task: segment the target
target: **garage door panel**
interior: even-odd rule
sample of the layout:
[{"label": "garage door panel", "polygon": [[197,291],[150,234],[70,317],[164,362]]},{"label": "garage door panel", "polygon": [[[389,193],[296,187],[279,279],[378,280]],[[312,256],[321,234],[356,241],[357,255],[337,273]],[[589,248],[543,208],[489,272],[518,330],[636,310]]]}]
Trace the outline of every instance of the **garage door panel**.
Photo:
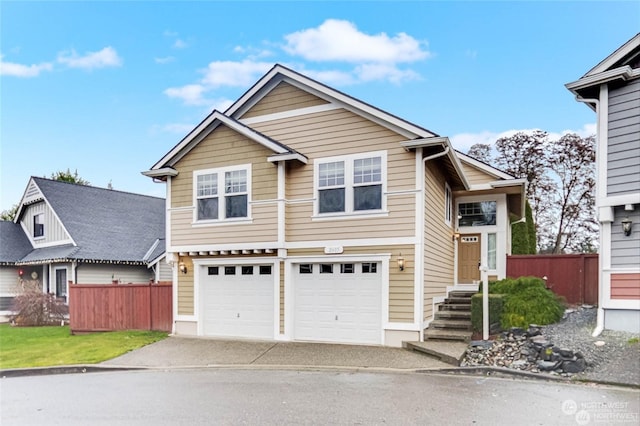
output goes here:
[{"label": "garage door panel", "polygon": [[274,332],[274,288],[273,275],[260,275],[255,272],[260,270],[258,266],[254,266],[254,274],[248,275],[241,275],[241,266],[235,266],[235,275],[226,274],[225,266],[219,266],[220,275],[208,275],[206,266],[201,280],[202,308],[203,334],[213,336],[252,338],[273,338]]},{"label": "garage door panel", "polygon": [[[356,263],[352,269],[355,273],[341,273],[341,265],[337,262],[333,267],[333,273],[320,274],[320,264],[313,264],[313,274],[303,274],[296,270],[294,281],[295,292],[294,311],[294,338],[298,340],[308,340],[350,343],[381,343],[381,303],[382,283],[381,274],[363,274],[361,264]],[[377,270],[381,269],[378,263]]]}]

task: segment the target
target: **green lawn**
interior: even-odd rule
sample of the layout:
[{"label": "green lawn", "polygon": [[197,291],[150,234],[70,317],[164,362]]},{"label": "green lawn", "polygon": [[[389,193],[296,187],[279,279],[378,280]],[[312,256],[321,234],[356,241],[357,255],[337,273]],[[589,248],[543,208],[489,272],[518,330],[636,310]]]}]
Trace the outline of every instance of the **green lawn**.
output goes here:
[{"label": "green lawn", "polygon": [[34,327],[12,327],[7,324],[0,324],[0,369],[78,364],[95,364],[116,357],[130,351],[165,338],[168,334],[164,332],[142,331],[124,331],[71,335],[68,326]]}]

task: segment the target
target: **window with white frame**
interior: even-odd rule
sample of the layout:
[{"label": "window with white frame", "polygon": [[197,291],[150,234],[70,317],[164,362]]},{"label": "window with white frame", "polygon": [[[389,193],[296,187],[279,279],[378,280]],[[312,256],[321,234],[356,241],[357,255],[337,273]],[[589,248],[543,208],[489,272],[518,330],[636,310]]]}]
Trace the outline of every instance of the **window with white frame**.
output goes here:
[{"label": "window with white frame", "polygon": [[249,218],[250,167],[249,165],[229,168],[213,169],[194,172],[196,215],[196,221],[214,221],[230,219]]},{"label": "window with white frame", "polygon": [[460,203],[458,207],[459,215],[459,220],[458,222],[459,226],[483,226],[496,225],[496,221],[497,201],[480,201],[482,202]]},{"label": "window with white frame", "polygon": [[495,270],[497,267],[497,233],[490,233],[486,236],[488,237],[487,252],[487,260],[488,266],[487,264],[489,270]]},{"label": "window with white frame", "polygon": [[317,214],[354,214],[382,210],[384,206],[384,185],[386,177],[386,152],[377,152],[326,159],[316,160]]},{"label": "window with white frame", "polygon": [[44,214],[40,213],[41,214],[35,214],[33,217],[33,237],[36,238],[40,238],[44,237]]},{"label": "window with white frame", "polygon": [[445,183],[444,193],[445,199],[444,211],[445,223],[451,226],[452,220],[452,213],[453,209],[452,198],[452,193],[451,189],[447,183]]}]

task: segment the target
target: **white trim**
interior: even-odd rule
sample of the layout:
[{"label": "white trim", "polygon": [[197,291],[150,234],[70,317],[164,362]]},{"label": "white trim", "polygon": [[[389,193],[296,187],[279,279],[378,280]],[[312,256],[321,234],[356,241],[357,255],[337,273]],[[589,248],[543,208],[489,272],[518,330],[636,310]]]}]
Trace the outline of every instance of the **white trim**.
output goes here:
[{"label": "white trim", "polygon": [[444,222],[447,226],[452,227],[454,212],[453,193],[449,184],[445,180],[444,185],[444,199],[445,201]]},{"label": "white trim", "polygon": [[[608,157],[608,86],[604,84],[600,86],[599,101],[599,105],[597,113],[597,133],[596,162],[597,166],[596,187],[596,192],[598,201],[606,197],[607,193],[608,171],[607,173]],[[598,203],[595,207],[599,207]]]},{"label": "white trim", "polygon": [[195,222],[191,222],[192,228],[213,227],[223,226],[227,226],[241,224],[249,224],[253,223],[253,218],[232,218],[234,219],[214,220],[202,220]]},{"label": "white trim", "polygon": [[631,194],[625,194],[613,196],[606,196],[597,200],[597,205],[600,207],[612,207],[625,205],[630,204],[640,204],[640,193],[635,193]]},{"label": "white trim", "polygon": [[291,152],[290,150],[281,145],[276,143],[271,139],[257,132],[234,119],[225,115],[217,110],[215,110],[201,122],[170,151],[147,172],[147,173],[173,165],[183,157],[188,152],[221,124],[225,125],[277,154],[281,154]]},{"label": "white trim", "polygon": [[612,299],[611,294],[611,275],[614,274],[640,273],[640,268],[635,269],[629,269],[625,270],[621,269],[607,270],[603,270],[603,300],[601,301],[603,309],[623,309],[640,310],[640,299]]},{"label": "white trim", "polygon": [[171,204],[172,202],[172,177],[168,177],[166,183],[166,195],[165,206],[166,210],[165,231],[165,250],[166,252],[171,245],[172,239],[171,240],[172,210]]},{"label": "white trim", "polygon": [[461,162],[466,163],[471,166],[484,172],[492,176],[506,180],[514,180],[515,177],[504,172],[485,163],[479,161],[469,156],[458,151],[456,153]]},{"label": "white trim", "polygon": [[336,104],[328,103],[326,104],[302,108],[257,116],[253,117],[239,119],[238,121],[248,126],[254,124],[296,117],[340,109],[342,108]]},{"label": "white trim", "polygon": [[153,178],[164,177],[170,178],[169,177],[177,176],[178,175],[178,171],[170,167],[166,167],[154,170],[151,170],[140,172],[145,176]]},{"label": "white trim", "polygon": [[621,79],[624,81],[635,78],[636,76],[640,75],[640,71],[632,69],[629,65],[613,69],[596,74],[587,76],[573,82],[565,84],[565,87],[575,94],[577,95],[579,90],[598,85],[605,84],[614,80]]},{"label": "white trim", "polygon": [[[252,163],[207,169],[194,170],[192,173],[192,192],[193,212],[192,225],[193,227],[205,225],[216,225],[243,222],[252,222],[251,208],[252,192]],[[216,175],[217,185],[215,197],[218,199],[218,219],[198,219],[198,211],[197,207],[198,199],[198,188],[197,181],[198,177],[205,175]],[[245,195],[245,192],[247,197],[247,217],[240,217],[226,218],[226,198],[235,195]],[[225,186],[226,172],[246,171],[246,191],[242,193],[231,193],[227,194],[225,191]],[[204,197],[208,199],[213,197]]]},{"label": "white trim", "polygon": [[296,160],[304,164],[308,164],[308,158],[300,153],[284,153],[282,154],[277,154],[267,157],[267,161],[274,163],[282,161]]},{"label": "white trim", "polygon": [[607,57],[585,74],[587,76],[597,74],[606,70],[625,56],[630,53],[636,48],[640,45],[640,33],[638,33],[628,41]]},{"label": "white trim", "polygon": [[285,203],[286,189],[286,168],[284,162],[279,162],[277,165],[277,233],[278,247],[283,247],[285,243],[286,217],[286,207]]},{"label": "white trim", "polygon": [[341,246],[345,247],[362,246],[378,246],[401,245],[415,245],[420,241],[415,237],[394,237],[392,238],[381,238],[359,239],[326,240],[319,240],[295,242],[286,242],[285,248],[290,249],[321,248],[327,246]]},{"label": "white trim", "polygon": [[[320,158],[314,159],[313,186],[314,201],[313,218],[330,217],[365,216],[377,213],[388,214],[386,197],[388,176],[387,173],[387,150],[381,150],[352,154]],[[381,167],[381,179],[380,183],[376,182],[370,184],[381,184],[381,208],[376,210],[362,210],[358,211],[354,210],[353,201],[353,196],[354,188],[359,185],[354,184],[354,162],[357,160],[380,157]],[[323,213],[319,213],[319,171],[320,165],[334,162],[344,162],[344,184],[339,186],[344,187],[345,195],[345,212]]]},{"label": "white trim", "polygon": [[[423,147],[417,147],[415,151],[415,167],[416,171],[415,178],[415,184],[417,191],[415,195],[415,231],[416,243],[414,247],[414,324],[420,324],[424,319],[424,285],[425,241],[426,237],[425,232],[425,217],[426,165],[423,159]],[[423,329],[419,329],[419,340],[423,340]]]},{"label": "white trim", "polygon": [[311,216],[311,221],[324,221],[347,220],[355,220],[372,219],[389,216],[389,211],[369,210],[371,211],[363,211],[363,213],[325,213]]},{"label": "white trim", "polygon": [[419,326],[420,322],[416,323],[404,323],[388,322],[384,322],[382,326],[383,326],[384,331],[410,331],[423,332]]}]

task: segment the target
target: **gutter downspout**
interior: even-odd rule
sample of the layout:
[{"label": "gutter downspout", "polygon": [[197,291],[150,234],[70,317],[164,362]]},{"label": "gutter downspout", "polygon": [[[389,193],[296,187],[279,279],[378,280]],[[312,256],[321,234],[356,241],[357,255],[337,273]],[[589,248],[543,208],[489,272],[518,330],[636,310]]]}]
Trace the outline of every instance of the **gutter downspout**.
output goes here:
[{"label": "gutter downspout", "polygon": [[[422,224],[421,249],[420,257],[421,255],[422,282],[420,292],[421,306],[423,306],[421,310],[421,323],[424,324],[424,270],[425,246],[425,233],[424,216],[423,214]],[[422,177],[424,185],[424,179],[426,179],[426,173],[427,169],[426,162],[448,154],[450,150],[449,145],[446,145],[442,151],[423,158],[423,171],[424,175]],[[426,185],[422,192],[422,204],[421,209],[424,211],[426,199],[425,197]],[[420,341],[424,341],[422,325],[420,327]]]},{"label": "gutter downspout", "polygon": [[[597,311],[596,326],[592,333],[592,337],[596,337],[600,335],[604,329],[604,310],[602,306],[603,295],[602,282],[603,284],[602,270],[599,266],[598,276],[599,280],[598,291],[598,306]],[[600,108],[600,104],[599,99],[589,98],[583,98],[579,95],[575,96],[576,101],[586,103],[594,103],[596,108],[597,126],[597,131],[596,129],[598,145],[600,141],[600,121],[598,115]],[[598,185],[598,179],[596,179],[596,185]],[[600,241],[600,247],[602,247],[602,241]],[[600,264],[600,255],[598,258]],[[600,239],[602,239],[600,231]],[[596,195],[598,192],[596,188]]]}]

